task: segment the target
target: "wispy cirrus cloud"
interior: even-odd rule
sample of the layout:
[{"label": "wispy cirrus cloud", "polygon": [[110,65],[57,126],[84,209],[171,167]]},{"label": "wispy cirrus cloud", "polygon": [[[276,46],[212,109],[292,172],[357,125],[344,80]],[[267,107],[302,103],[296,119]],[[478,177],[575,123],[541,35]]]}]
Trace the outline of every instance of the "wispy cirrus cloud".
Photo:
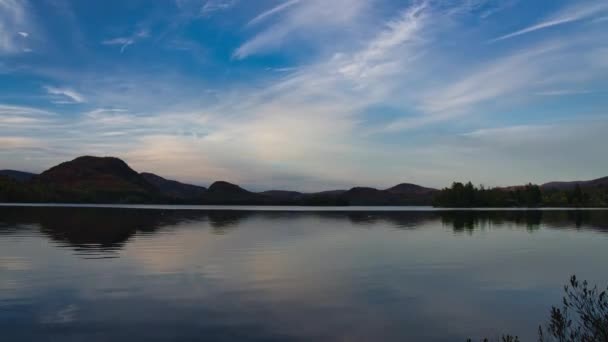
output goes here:
[{"label": "wispy cirrus cloud", "polygon": [[48,111],[30,107],[0,104],[0,129],[14,130],[16,129],[20,130],[24,129],[25,130],[34,127],[38,127],[50,123],[55,118],[55,114]]},{"label": "wispy cirrus cloud", "polygon": [[27,9],[28,3],[24,0],[4,0],[0,2],[0,54],[9,54],[21,52],[29,48],[26,45],[24,39],[28,37],[27,29],[33,25],[29,17]]},{"label": "wispy cirrus cloud", "polygon": [[589,94],[594,92],[595,91],[580,89],[555,89],[551,90],[548,90],[540,91],[536,93],[537,95],[546,96],[559,96],[574,95]]},{"label": "wispy cirrus cloud", "polygon": [[[386,23],[386,28],[382,31],[361,50],[353,54],[344,62],[339,66],[339,72],[349,77],[360,78],[375,75],[383,74],[387,72],[395,71],[394,66],[402,70],[408,59],[413,57],[416,53],[411,49],[406,52],[402,50],[412,44],[421,43],[422,39],[422,31],[430,14],[427,10],[429,5],[423,2],[415,5],[403,11],[399,17]],[[402,58],[399,65],[395,65],[396,62],[394,53],[399,49]]]},{"label": "wispy cirrus cloud", "polygon": [[37,139],[29,137],[17,136],[2,136],[0,139],[0,150],[7,150],[18,149],[39,147],[44,146],[44,141]]},{"label": "wispy cirrus cloud", "polygon": [[53,103],[60,104],[77,104],[86,102],[85,97],[81,94],[74,90],[69,88],[56,87],[52,86],[45,86],[44,89],[49,95],[53,95]]},{"label": "wispy cirrus cloud", "polygon": [[[602,48],[596,44],[602,35],[601,30],[590,31],[561,36],[560,39],[549,39],[540,44],[531,44],[512,51],[505,55],[465,70],[462,77],[452,79],[447,77],[438,85],[431,87],[423,87],[418,91],[419,99],[414,106],[418,111],[418,115],[399,118],[383,127],[380,132],[396,132],[415,129],[434,124],[460,119],[468,115],[478,114],[482,108],[489,106],[499,108],[513,102],[524,101],[533,102],[535,96],[543,95],[563,96],[576,93],[572,91],[552,91],[547,88],[575,88],[588,81],[601,79],[608,71],[605,64],[598,63]],[[597,62],[580,63],[580,57]],[[576,51],[586,51],[581,53]]]},{"label": "wispy cirrus cloud", "polygon": [[282,3],[272,8],[261,13],[249,21],[247,25],[254,25],[259,23],[273,16],[278,14],[283,11],[287,10],[290,7],[297,4],[302,0],[290,0]]},{"label": "wispy cirrus cloud", "polygon": [[102,41],[102,45],[119,45],[121,54],[130,46],[134,44],[138,41],[145,38],[149,37],[149,32],[146,30],[140,30],[130,36],[120,37],[109,39]]},{"label": "wispy cirrus cloud", "polygon": [[488,42],[495,42],[516,37],[525,34],[569,23],[591,18],[599,14],[608,12],[608,2],[600,0],[598,1],[582,1],[562,9],[543,20],[535,24],[514,32],[493,39]]},{"label": "wispy cirrus cloud", "polygon": [[214,12],[223,11],[227,10],[233,7],[237,4],[238,0],[207,0],[201,8],[199,13],[203,16],[208,16],[214,13]]},{"label": "wispy cirrus cloud", "polygon": [[[47,92],[55,103],[79,103],[83,105],[61,108],[70,115],[45,116],[0,109],[0,136],[40,139],[51,149],[32,153],[33,146],[1,152],[19,165],[49,165],[83,153],[121,156],[138,169],[159,172],[165,176],[202,184],[221,178],[258,189],[281,188],[316,190],[353,184],[387,186],[404,180],[443,187],[457,174],[488,182],[478,169],[482,160],[491,160],[493,167],[482,170],[514,183],[519,178],[499,168],[500,162],[493,156],[526,155],[519,163],[522,178],[532,171],[535,156],[544,156],[540,150],[517,145],[517,134],[542,137],[529,143],[551,148],[551,128],[568,135],[590,130],[583,142],[569,141],[580,148],[606,140],[589,124],[574,129],[546,123],[555,117],[586,115],[603,106],[600,96],[589,95],[591,101],[564,101],[566,96],[604,90],[608,72],[605,30],[599,13],[583,17],[598,23],[574,26],[556,38],[543,34],[538,41],[514,40],[508,44],[486,44],[497,24],[507,24],[512,11],[502,3],[483,0],[461,2],[437,1],[342,0],[333,1],[303,0],[258,2],[237,8],[224,1],[176,0],[176,6],[162,7],[177,16],[137,21],[154,30],[156,39],[176,42],[170,49],[158,49],[150,43],[138,46],[149,56],[136,62],[117,56],[101,55],[103,68],[96,65],[69,66],[62,70],[48,65],[37,84],[54,84],[54,94]],[[124,51],[146,37],[133,34],[106,40],[105,44]],[[186,56],[198,46],[205,47],[205,61],[194,66]],[[209,15],[232,14],[216,30]],[[26,103],[28,99],[2,93],[2,101]],[[28,38],[15,32],[16,39],[36,40],[40,32],[33,31]],[[216,50],[218,33],[227,38]],[[165,29],[171,33],[160,39],[156,33]],[[529,115],[539,122],[531,123],[521,117]],[[569,107],[556,109],[557,100]],[[3,59],[5,67],[19,66]],[[32,155],[45,163],[29,161]],[[200,12],[208,4],[206,16]],[[444,169],[455,170],[446,176]],[[573,0],[570,7],[580,6]]]},{"label": "wispy cirrus cloud", "polygon": [[443,88],[439,88],[426,96],[422,105],[423,111],[431,114],[446,112],[456,113],[471,106],[518,90],[535,80],[544,71],[542,65],[544,57],[562,48],[561,44],[548,44],[543,46],[529,48],[497,60],[479,68],[460,80]]},{"label": "wispy cirrus cloud", "polygon": [[136,118],[126,109],[118,108],[99,108],[88,112],[84,113],[84,120],[90,122],[95,125],[109,125],[116,126],[132,124]]},{"label": "wispy cirrus cloud", "polygon": [[24,106],[9,105],[5,104],[0,104],[0,116],[7,115],[17,115],[40,116],[50,116],[55,114],[43,109],[36,108]]},{"label": "wispy cirrus cloud", "polygon": [[500,13],[506,9],[513,7],[519,0],[505,0],[498,2],[488,2],[482,1],[476,2],[482,4],[487,5],[481,12],[479,16],[485,20],[496,14]]},{"label": "wispy cirrus cloud", "polygon": [[365,14],[365,9],[371,6],[369,2],[361,0],[337,0],[333,1],[315,0],[288,2],[270,9],[255,17],[249,22],[259,22],[271,16],[277,17],[275,22],[262,30],[239,46],[233,53],[233,59],[243,59],[253,55],[266,53],[279,47],[288,41],[305,41],[319,35],[326,35],[332,32],[343,30],[363,22],[356,20]]}]

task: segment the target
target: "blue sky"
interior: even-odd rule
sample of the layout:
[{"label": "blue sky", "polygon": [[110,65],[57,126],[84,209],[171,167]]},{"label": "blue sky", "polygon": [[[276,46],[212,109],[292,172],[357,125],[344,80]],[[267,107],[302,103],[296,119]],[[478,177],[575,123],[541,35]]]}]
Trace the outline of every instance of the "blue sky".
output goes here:
[{"label": "blue sky", "polygon": [[125,160],[136,169],[203,185],[222,178],[253,189],[288,188],[307,191],[361,185],[384,187],[407,181],[440,188],[460,179],[490,186],[554,180],[589,179],[608,175],[608,135],[608,1],[522,0],[413,1],[381,0],[196,0],[134,1],[0,0],[0,167],[38,172],[79,155],[113,155]]}]

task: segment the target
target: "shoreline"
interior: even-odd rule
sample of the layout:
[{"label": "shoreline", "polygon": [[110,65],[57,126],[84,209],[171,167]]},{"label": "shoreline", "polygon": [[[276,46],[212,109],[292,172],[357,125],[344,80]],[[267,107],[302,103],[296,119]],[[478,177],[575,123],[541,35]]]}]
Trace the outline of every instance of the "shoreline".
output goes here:
[{"label": "shoreline", "polygon": [[387,212],[444,211],[608,211],[606,207],[507,207],[443,207],[421,206],[302,206],[280,205],[184,205],[162,204],[116,204],[108,203],[104,204],[64,203],[0,203],[0,207],[36,207],[79,208],[105,208],[128,209],[167,210],[221,210],[244,211],[299,211],[303,212],[312,211],[354,211],[371,212],[376,211]]}]

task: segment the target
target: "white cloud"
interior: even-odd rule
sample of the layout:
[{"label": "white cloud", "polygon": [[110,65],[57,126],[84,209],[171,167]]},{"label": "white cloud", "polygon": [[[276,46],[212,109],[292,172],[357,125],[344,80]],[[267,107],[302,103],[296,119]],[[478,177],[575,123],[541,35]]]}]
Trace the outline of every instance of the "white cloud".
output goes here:
[{"label": "white cloud", "polygon": [[401,62],[397,67],[402,68],[405,61],[412,57],[412,52],[406,53],[402,50],[405,44],[412,43],[420,43],[421,38],[420,32],[426,23],[427,17],[426,9],[427,5],[424,3],[413,6],[404,11],[398,19],[387,22],[385,30],[381,31],[379,35],[369,43],[367,47],[361,51],[357,52],[339,67],[339,72],[348,77],[358,78],[380,73],[385,74],[383,71],[390,72],[394,71],[391,67],[395,66],[394,49],[399,48]]},{"label": "white cloud", "polygon": [[6,130],[7,134],[12,132],[12,134],[17,133],[28,133],[27,130],[32,128],[39,127],[46,125],[50,125],[55,118],[54,114],[47,111],[29,107],[6,105],[0,104],[0,130]]},{"label": "white cloud", "polygon": [[369,42],[351,51],[293,70],[261,90],[256,86],[239,90],[232,96],[220,99],[220,103],[216,108],[210,109],[211,115],[206,124],[210,133],[197,140],[187,139],[215,163],[227,166],[234,162],[217,159],[220,154],[227,155],[240,154],[240,162],[252,171],[243,180],[250,183],[260,182],[270,173],[276,175],[278,164],[283,175],[306,175],[320,184],[328,185],[319,179],[336,184],[360,181],[369,177],[357,163],[368,155],[385,156],[382,152],[370,148],[361,138],[358,113],[366,106],[385,99],[402,81],[395,75],[402,75],[419,44],[423,44],[422,32],[427,22],[425,5],[415,5],[400,12],[394,19],[385,23]]},{"label": "white cloud", "polygon": [[[595,42],[602,34],[584,32],[585,39],[581,39],[581,33],[568,36],[563,36],[558,40],[544,42],[515,51],[480,66],[476,63],[472,69],[461,66],[463,77],[452,79],[446,76],[440,84],[429,88],[423,87],[418,92],[418,102],[415,106],[421,113],[397,119],[377,131],[380,132],[393,132],[416,129],[431,124],[453,120],[467,115],[478,114],[484,106],[499,108],[520,101],[533,100],[536,95],[567,95],[563,89],[580,87],[584,83],[594,79],[601,79],[606,73],[606,66],[598,63],[580,63],[581,54],[575,51],[587,51],[582,55],[592,60],[602,52]],[[585,92],[570,90],[569,94],[582,94]],[[564,88],[561,90],[545,90],[548,88]],[[492,109],[485,116],[489,116]]]},{"label": "white cloud", "polygon": [[[253,34],[235,53],[235,59],[272,52],[279,46],[288,48],[303,41],[316,49],[302,59],[289,60],[290,68],[271,68],[260,77],[246,77],[227,84],[212,84],[198,75],[183,75],[173,69],[164,69],[152,75],[137,68],[119,68],[87,73],[72,72],[49,75],[59,79],[54,84],[71,84],[87,90],[86,100],[89,104],[79,116],[61,117],[50,128],[33,115],[18,115],[15,109],[0,117],[0,136],[17,137],[40,133],[55,152],[53,162],[65,159],[57,155],[99,154],[123,157],[136,168],[189,182],[205,183],[221,178],[263,189],[274,187],[291,187],[297,190],[317,190],[356,184],[386,186],[402,181],[416,181],[435,186],[445,186],[454,176],[441,170],[454,170],[454,174],[474,174],[480,162],[471,157],[487,140],[492,149],[484,150],[483,159],[494,161],[493,152],[506,158],[515,141],[507,136],[540,134],[547,140],[543,127],[475,130],[481,123],[494,122],[495,109],[532,110],[537,107],[517,106],[528,101],[550,101],[549,95],[564,95],[580,89],[594,89],[590,81],[606,79],[606,53],[598,44],[603,41],[601,25],[587,25],[581,30],[541,44],[498,47],[487,43],[482,20],[478,30],[459,22],[468,15],[477,16],[484,7],[476,4],[473,12],[466,12],[468,7],[440,6],[434,1],[416,1],[404,8],[387,10],[374,2],[355,0],[323,1],[283,1],[258,14],[242,32]],[[456,141],[441,145],[450,138],[431,131],[420,139],[401,132],[445,121],[457,122]],[[75,103],[86,98],[70,89],[53,87],[53,101]],[[104,44],[120,46],[122,51],[139,39],[135,36],[109,39]],[[191,4],[197,14],[204,3],[198,1]],[[477,54],[459,53],[464,44]],[[516,179],[503,172],[504,180]],[[466,120],[467,114],[481,120]],[[504,138],[492,141],[492,134]],[[527,172],[532,162],[525,160]],[[594,133],[590,139],[601,139]],[[458,134],[468,129],[471,134]]]},{"label": "white cloud", "polygon": [[54,114],[50,112],[45,110],[35,108],[22,106],[8,105],[4,104],[0,104],[0,116],[9,115],[19,115],[42,116],[49,116]]},{"label": "white cloud", "polygon": [[500,59],[469,73],[466,77],[444,88],[440,88],[428,94],[423,101],[422,108],[426,113],[441,113],[450,112],[455,113],[474,105],[518,90],[534,81],[543,70],[542,63],[547,62],[544,57],[560,48],[560,45],[547,45],[521,51]]},{"label": "white cloud", "polygon": [[514,6],[519,0],[505,0],[498,2],[490,2],[480,1],[478,2],[487,5],[480,14],[481,19],[486,19],[494,15],[495,15],[504,10]]},{"label": "white cloud", "polygon": [[114,108],[100,108],[88,112],[84,114],[85,120],[89,120],[94,125],[118,125],[120,126],[134,123],[135,117],[131,114],[126,109]]},{"label": "white cloud", "polygon": [[55,96],[53,102],[57,104],[70,104],[85,103],[86,101],[85,97],[76,91],[72,89],[68,88],[63,88],[51,86],[45,86],[44,88],[48,94]]},{"label": "white cloud", "polygon": [[22,30],[28,27],[30,19],[28,17],[27,10],[27,2],[23,0],[2,0],[0,3],[0,54],[20,53],[25,48],[23,38],[28,36],[26,32]]},{"label": "white cloud", "polygon": [[233,7],[237,4],[237,0],[207,0],[204,4],[201,9],[201,15],[208,16],[215,12],[227,10]]},{"label": "white cloud", "polygon": [[300,2],[300,0],[290,0],[282,3],[270,9],[263,12],[248,22],[248,25],[254,25],[259,23],[275,15],[276,15],[292,6],[293,6]]},{"label": "white cloud", "polygon": [[33,138],[29,137],[17,136],[2,136],[0,139],[0,149],[5,150],[21,149],[25,148],[40,147],[45,145],[43,141]]},{"label": "white cloud", "polygon": [[608,9],[608,2],[600,0],[598,1],[587,1],[577,2],[575,5],[564,8],[556,13],[555,13],[544,20],[533,25],[517,31],[493,39],[489,42],[494,42],[511,38],[544,29],[590,18],[598,14],[605,13]]},{"label": "white cloud", "polygon": [[[237,59],[243,59],[251,55],[262,54],[276,49],[287,42],[304,41],[344,29],[358,24],[362,25],[363,21],[357,20],[364,14],[370,3],[362,0],[336,0],[332,1],[318,0],[309,0],[300,2],[295,2],[278,10],[275,8],[268,11],[269,15],[280,16],[275,23],[264,29],[248,40],[233,52],[233,57]],[[260,20],[258,16],[252,20]]]},{"label": "white cloud", "polygon": [[540,91],[536,93],[537,95],[546,96],[557,96],[576,95],[593,93],[593,91],[589,90],[566,89],[553,89],[555,90],[550,90]]},{"label": "white cloud", "polygon": [[121,45],[120,53],[124,53],[127,47],[134,44],[138,41],[145,38],[149,37],[149,34],[147,30],[141,30],[130,36],[124,37],[118,37],[102,41],[102,45]]},{"label": "white cloud", "polygon": [[0,119],[0,126],[6,126],[14,124],[21,125],[36,123],[39,123],[43,121],[43,120],[36,118],[20,116],[1,116]]}]

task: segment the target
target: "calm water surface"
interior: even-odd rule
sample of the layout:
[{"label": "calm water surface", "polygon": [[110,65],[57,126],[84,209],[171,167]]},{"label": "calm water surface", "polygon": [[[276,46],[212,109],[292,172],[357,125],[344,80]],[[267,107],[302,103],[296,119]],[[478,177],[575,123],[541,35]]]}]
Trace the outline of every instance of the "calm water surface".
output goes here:
[{"label": "calm water surface", "polygon": [[538,325],[546,321],[550,307],[560,303],[562,287],[572,274],[604,286],[608,283],[608,211],[293,211],[185,210],[126,208],[56,208],[0,206],[0,330],[5,341],[351,341],[465,341],[467,337],[495,336],[504,332],[519,335],[525,341],[533,341]]}]

